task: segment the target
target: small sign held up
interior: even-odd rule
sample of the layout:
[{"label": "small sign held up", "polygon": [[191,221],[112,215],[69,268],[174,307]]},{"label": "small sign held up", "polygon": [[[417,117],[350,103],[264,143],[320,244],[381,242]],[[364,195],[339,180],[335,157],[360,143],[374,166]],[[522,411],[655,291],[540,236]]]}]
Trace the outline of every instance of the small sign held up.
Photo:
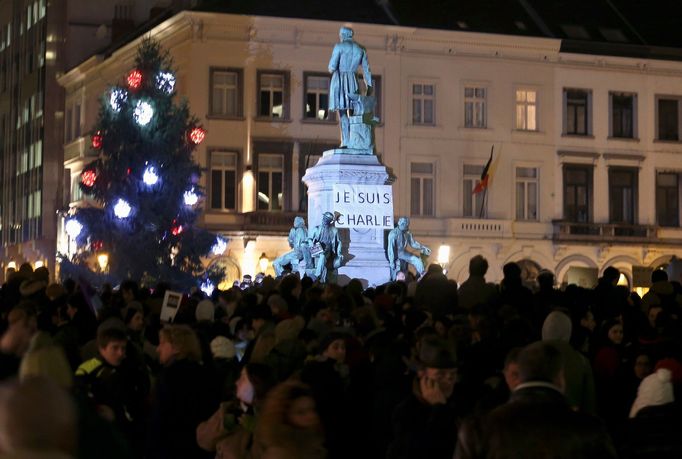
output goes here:
[{"label": "small sign held up", "polygon": [[161,322],[172,323],[176,315],[181,303],[182,299],[182,294],[178,292],[166,291],[165,294],[160,314],[160,318]]},{"label": "small sign held up", "polygon": [[388,185],[368,185],[334,184],[333,189],[333,209],[338,215],[336,226],[340,228],[361,228],[394,229],[392,186]]}]

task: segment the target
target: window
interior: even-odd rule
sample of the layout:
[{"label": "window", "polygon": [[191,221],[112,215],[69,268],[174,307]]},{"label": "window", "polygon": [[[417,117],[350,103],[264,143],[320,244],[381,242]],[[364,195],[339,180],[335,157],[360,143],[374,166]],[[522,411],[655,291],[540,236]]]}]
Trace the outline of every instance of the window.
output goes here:
[{"label": "window", "polygon": [[658,128],[658,139],[660,140],[679,141],[679,99],[670,97],[666,98],[658,98],[658,116],[657,120]]},{"label": "window", "polygon": [[434,201],[435,191],[434,187],[435,181],[435,167],[433,163],[416,162],[411,164],[411,216],[435,216],[434,205]]},{"label": "window", "polygon": [[637,183],[638,169],[628,168],[613,167],[609,169],[609,191],[610,213],[610,223],[635,224],[636,219],[637,191]]},{"label": "window", "polygon": [[[300,145],[298,165],[298,177],[301,178],[305,175],[308,168],[315,166],[322,156],[324,151],[335,148],[337,147],[338,143],[309,143],[301,142]],[[299,181],[299,194],[298,211],[307,211],[308,198],[307,188],[301,179]]]},{"label": "window", "polygon": [[325,75],[313,74],[304,74],[305,89],[304,112],[304,117],[307,119],[330,120],[330,114],[328,110],[330,77]]},{"label": "window", "polygon": [[237,153],[233,152],[228,152],[214,151],[210,153],[210,169],[211,173],[210,192],[210,208],[213,210],[237,210]]},{"label": "window", "polygon": [[417,83],[412,83],[412,120],[414,125],[435,125],[435,84]]},{"label": "window", "polygon": [[656,183],[656,212],[658,225],[665,226],[675,227],[679,226],[679,181],[677,173],[658,173]]},{"label": "window", "polygon": [[258,163],[257,180],[257,210],[274,210],[279,211],[283,209],[284,198],[283,193],[284,155],[279,154],[259,154],[257,158]]},{"label": "window", "polygon": [[81,105],[77,103],[74,107],[73,116],[73,139],[77,138],[81,136]]},{"label": "window", "polygon": [[64,126],[65,126],[65,143],[69,143],[72,139],[71,127],[72,119],[72,110],[71,108],[67,108],[66,110]]},{"label": "window", "polygon": [[564,219],[571,222],[586,223],[591,221],[592,178],[592,166],[570,165],[564,166]]},{"label": "window", "polygon": [[635,138],[635,104],[636,96],[632,94],[613,92],[609,94],[611,107],[611,137],[618,138]]},{"label": "window", "polygon": [[515,172],[516,178],[516,220],[525,220],[538,221],[538,169],[530,167],[517,167]]},{"label": "window", "polygon": [[473,191],[480,181],[481,174],[484,166],[480,165],[466,165],[465,163],[463,170],[463,216],[468,217],[485,218],[487,211],[484,201],[485,192],[480,192],[473,195]]},{"label": "window", "polygon": [[242,116],[242,106],[243,106],[241,85],[242,77],[242,71],[237,69],[210,69],[210,81],[211,93],[209,113],[214,116],[237,117]]},{"label": "window", "polygon": [[81,189],[79,185],[80,181],[80,177],[78,176],[74,176],[71,180],[71,198],[70,198],[72,202],[79,201],[83,199],[83,194]]},{"label": "window", "polygon": [[589,104],[590,100],[590,92],[585,90],[575,89],[564,89],[565,103],[565,134],[570,135],[590,135],[590,125],[589,114],[590,108]]},{"label": "window", "polygon": [[465,127],[470,128],[486,128],[486,88],[482,87],[464,87],[465,103]]},{"label": "window", "polygon": [[538,129],[537,124],[537,94],[536,90],[518,89],[516,91],[516,121],[515,125],[517,130],[522,130],[535,131]]},{"label": "window", "polygon": [[[379,75],[374,75],[373,73],[372,78],[373,87],[372,85],[373,93],[374,97],[375,95],[376,101],[374,115],[380,119],[380,122],[383,122],[382,117],[382,112],[381,108],[382,104],[382,77]],[[360,73],[358,76],[358,80],[359,90],[361,94],[366,94],[366,86],[363,75]]]},{"label": "window", "polygon": [[258,116],[261,117],[277,119],[288,119],[289,115],[288,102],[288,74],[280,72],[262,72],[258,71]]}]

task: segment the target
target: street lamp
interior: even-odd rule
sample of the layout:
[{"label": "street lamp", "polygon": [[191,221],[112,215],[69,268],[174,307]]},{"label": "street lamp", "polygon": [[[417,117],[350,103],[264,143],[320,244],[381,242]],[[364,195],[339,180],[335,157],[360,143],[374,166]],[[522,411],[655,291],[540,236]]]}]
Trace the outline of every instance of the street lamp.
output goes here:
[{"label": "street lamp", "polygon": [[450,253],[450,245],[440,245],[438,250],[437,261],[443,269],[443,273],[446,275],[447,271],[446,267],[449,265]]},{"label": "street lamp", "polygon": [[99,265],[101,271],[104,272],[106,269],[108,265],[108,254],[104,253],[102,253],[97,256],[97,261]]},{"label": "street lamp", "polygon": [[265,273],[267,269],[269,264],[269,260],[263,252],[261,256],[259,259],[259,263],[260,271],[263,273]]}]

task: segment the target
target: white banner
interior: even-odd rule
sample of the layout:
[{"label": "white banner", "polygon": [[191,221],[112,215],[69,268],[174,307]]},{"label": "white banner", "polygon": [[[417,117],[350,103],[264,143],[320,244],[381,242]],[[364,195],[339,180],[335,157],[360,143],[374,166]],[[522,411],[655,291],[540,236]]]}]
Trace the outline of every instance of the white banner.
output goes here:
[{"label": "white banner", "polygon": [[339,215],[335,226],[341,228],[361,228],[394,229],[392,187],[388,185],[366,185],[334,184],[333,189],[333,210]]}]

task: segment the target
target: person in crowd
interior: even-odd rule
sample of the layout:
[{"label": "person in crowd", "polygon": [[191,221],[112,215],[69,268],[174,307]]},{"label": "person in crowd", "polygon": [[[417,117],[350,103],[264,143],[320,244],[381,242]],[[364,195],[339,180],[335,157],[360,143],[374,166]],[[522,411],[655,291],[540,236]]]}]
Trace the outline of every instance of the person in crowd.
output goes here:
[{"label": "person in crowd", "polygon": [[215,451],[218,458],[246,457],[253,452],[257,456],[258,449],[252,450],[254,446],[253,435],[264,398],[275,383],[275,379],[271,369],[267,365],[252,363],[243,367],[235,385],[232,399],[222,402],[212,416],[199,424],[196,430],[197,442],[201,448],[207,451]]},{"label": "person in crowd", "polygon": [[613,318],[605,321],[601,326],[599,340],[601,344],[598,348],[594,358],[593,364],[598,403],[598,412],[611,426],[620,419],[624,419],[626,409],[623,402],[622,384],[626,369],[626,355],[624,347],[624,337],[623,326],[620,318]]},{"label": "person in crowd", "polygon": [[68,393],[56,383],[45,377],[32,376],[19,382],[15,382],[0,388],[0,454],[5,459],[76,459],[78,436],[76,408]]},{"label": "person in crowd", "polygon": [[191,328],[185,325],[171,325],[163,328],[159,333],[158,355],[162,367],[153,396],[147,444],[147,458],[180,459],[210,457],[207,453],[200,448],[196,440],[196,429],[200,422],[208,418],[218,402],[218,389],[211,375],[203,364],[199,340]]},{"label": "person in crowd", "polygon": [[495,285],[486,282],[485,277],[489,267],[488,262],[482,255],[476,255],[470,259],[469,266],[469,278],[460,285],[458,292],[458,297],[459,307],[467,311],[477,304],[488,304],[495,300],[497,295],[497,289]]},{"label": "person in crowd", "polygon": [[562,458],[573,459],[601,459],[616,458],[616,452],[611,439],[599,419],[588,414],[574,411],[563,394],[564,382],[561,352],[552,344],[540,341],[525,347],[518,356],[519,373],[521,382],[513,391],[509,402],[495,409],[486,416],[470,421],[460,429],[454,459],[497,458],[501,459],[522,457],[543,458],[552,457],[559,452]]},{"label": "person in crowd", "polygon": [[500,284],[500,296],[499,300],[500,304],[505,304],[514,307],[520,316],[526,319],[532,319],[532,292],[524,285],[521,277],[522,271],[520,267],[517,263],[511,262],[503,265],[503,271],[504,277]]},{"label": "person in crowd", "polygon": [[308,387],[300,383],[289,381],[276,386],[267,396],[255,433],[255,440],[262,449],[262,459],[323,459],[327,456],[324,446],[324,439],[313,395]]},{"label": "person in crowd", "polygon": [[572,322],[569,316],[561,311],[552,311],[545,320],[542,329],[542,340],[553,345],[561,352],[563,360],[562,364],[565,383],[564,393],[570,406],[577,410],[592,414],[596,413],[596,405],[594,380],[590,363],[587,358],[574,349],[569,343],[572,332]]},{"label": "person in crowd", "polygon": [[412,394],[395,408],[393,419],[393,440],[388,448],[387,459],[404,459],[428,457],[433,459],[451,458],[454,450],[458,419],[465,414],[462,400],[463,394],[456,394],[457,366],[453,353],[446,343],[434,337],[424,340],[420,347],[418,355],[414,362],[417,372],[413,385]]}]

